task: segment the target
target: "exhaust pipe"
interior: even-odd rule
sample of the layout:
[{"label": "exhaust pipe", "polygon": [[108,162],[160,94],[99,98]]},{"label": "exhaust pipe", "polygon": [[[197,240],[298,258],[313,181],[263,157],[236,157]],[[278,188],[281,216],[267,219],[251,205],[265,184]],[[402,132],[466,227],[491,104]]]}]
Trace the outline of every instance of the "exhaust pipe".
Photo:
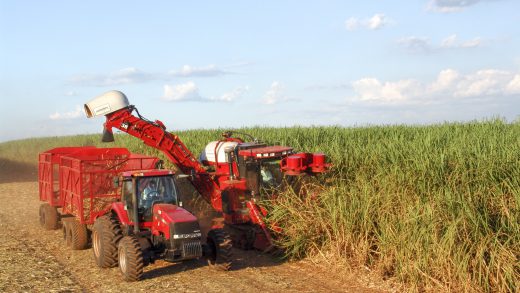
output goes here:
[{"label": "exhaust pipe", "polygon": [[130,105],[126,95],[119,91],[114,90],[105,93],[99,96],[84,104],[84,110],[87,118],[89,118],[106,115],[110,114],[119,110],[127,107]]}]

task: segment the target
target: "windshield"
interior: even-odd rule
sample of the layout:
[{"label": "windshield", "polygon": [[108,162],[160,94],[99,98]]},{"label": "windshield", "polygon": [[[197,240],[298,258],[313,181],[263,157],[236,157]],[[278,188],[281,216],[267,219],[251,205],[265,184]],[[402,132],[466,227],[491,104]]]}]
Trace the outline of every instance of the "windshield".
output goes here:
[{"label": "windshield", "polygon": [[139,200],[138,204],[139,210],[139,214],[143,216],[144,221],[152,221],[152,206],[157,203],[177,204],[178,200],[174,180],[172,176],[152,176],[150,177],[141,177],[137,179],[137,193]]},{"label": "windshield", "polygon": [[137,189],[141,204],[140,203],[140,207],[143,203],[154,201],[161,201],[165,203],[176,204],[177,202],[177,192],[175,187],[174,180],[172,176],[156,176],[154,177],[144,177],[138,178],[137,183]]},{"label": "windshield", "polygon": [[280,170],[279,160],[275,161],[266,161],[262,162],[260,170],[261,186],[262,188],[267,189],[278,188],[282,182],[283,176]]}]

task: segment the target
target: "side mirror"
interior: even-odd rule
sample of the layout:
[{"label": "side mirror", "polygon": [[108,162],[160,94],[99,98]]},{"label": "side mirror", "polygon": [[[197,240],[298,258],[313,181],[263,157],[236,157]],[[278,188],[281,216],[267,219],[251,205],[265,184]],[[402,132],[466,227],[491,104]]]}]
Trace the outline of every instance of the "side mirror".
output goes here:
[{"label": "side mirror", "polygon": [[118,176],[115,176],[113,179],[113,186],[114,188],[118,188],[120,185],[120,181]]}]

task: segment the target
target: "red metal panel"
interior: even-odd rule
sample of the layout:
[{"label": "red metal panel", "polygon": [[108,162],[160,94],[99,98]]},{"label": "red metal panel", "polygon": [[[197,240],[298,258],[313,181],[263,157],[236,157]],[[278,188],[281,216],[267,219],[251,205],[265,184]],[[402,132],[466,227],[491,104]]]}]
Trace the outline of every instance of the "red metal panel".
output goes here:
[{"label": "red metal panel", "polygon": [[[76,216],[81,223],[92,224],[97,217],[109,211],[112,203],[120,198],[118,187],[113,187],[113,178],[122,172],[134,170],[153,169],[159,160],[158,158],[132,154],[125,148],[68,147],[53,149],[39,155],[39,175],[40,199],[49,202],[53,205],[62,207],[61,214],[68,214]],[[59,166],[59,174],[53,174],[53,166]],[[52,186],[59,181],[59,188]]]},{"label": "red metal panel", "polygon": [[109,211],[112,203],[120,198],[119,188],[113,186],[113,178],[121,174],[121,172],[132,170],[150,169],[154,168],[159,159],[156,158],[132,154],[125,148],[101,148],[99,149],[89,149],[62,157],[60,171],[63,180],[61,180],[63,185],[61,191],[63,200],[63,213],[75,215],[82,223],[88,224],[92,224],[97,217],[104,214]]},{"label": "red metal panel", "polygon": [[284,156],[292,153],[293,148],[291,147],[279,146],[266,146],[268,147],[254,148],[250,149],[242,150],[239,151],[239,155],[260,158],[268,158]]},{"label": "red metal panel", "polygon": [[155,235],[159,235],[162,233],[166,239],[170,239],[170,223],[189,222],[196,222],[197,218],[189,212],[182,208],[175,205],[169,204],[155,204],[153,207],[153,215],[154,219],[152,223],[152,233]]},{"label": "red metal panel", "polygon": [[52,198],[52,182],[53,184],[52,176],[52,172],[50,172],[52,169],[52,165],[50,161],[50,154],[43,153],[39,155],[38,173],[39,191],[39,196],[41,201],[50,201]]},{"label": "red metal panel", "polygon": [[299,153],[291,155],[285,158],[280,162],[280,166],[282,171],[289,175],[300,175],[305,173],[312,174],[322,173],[328,171],[332,165],[330,163],[326,163],[326,155],[319,153]]},{"label": "red metal panel", "polygon": [[76,152],[96,148],[92,146],[87,146],[83,147],[65,147],[55,148],[42,153],[39,156],[39,179],[40,201],[47,201],[52,206],[60,207],[61,205],[59,181],[58,169],[61,156],[71,154]]}]

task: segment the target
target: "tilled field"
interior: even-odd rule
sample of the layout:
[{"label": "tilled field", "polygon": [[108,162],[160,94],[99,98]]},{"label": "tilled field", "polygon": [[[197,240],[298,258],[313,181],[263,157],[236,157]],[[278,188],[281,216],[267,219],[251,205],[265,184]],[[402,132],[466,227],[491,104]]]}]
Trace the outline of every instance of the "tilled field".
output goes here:
[{"label": "tilled field", "polygon": [[269,255],[264,255],[259,252],[235,250],[233,270],[228,272],[213,271],[202,260],[174,264],[161,261],[145,268],[144,281],[129,283],[122,281],[118,269],[100,269],[95,264],[91,249],[76,252],[66,248],[62,240],[61,230],[47,231],[40,228],[38,220],[38,186],[36,182],[11,182],[0,184],[0,262],[2,266],[0,272],[0,292],[101,292],[173,290],[179,292],[250,292],[254,291],[275,292],[381,292],[380,287],[370,282],[368,278],[363,278],[331,272],[325,268],[307,261],[293,262],[280,261]]}]

